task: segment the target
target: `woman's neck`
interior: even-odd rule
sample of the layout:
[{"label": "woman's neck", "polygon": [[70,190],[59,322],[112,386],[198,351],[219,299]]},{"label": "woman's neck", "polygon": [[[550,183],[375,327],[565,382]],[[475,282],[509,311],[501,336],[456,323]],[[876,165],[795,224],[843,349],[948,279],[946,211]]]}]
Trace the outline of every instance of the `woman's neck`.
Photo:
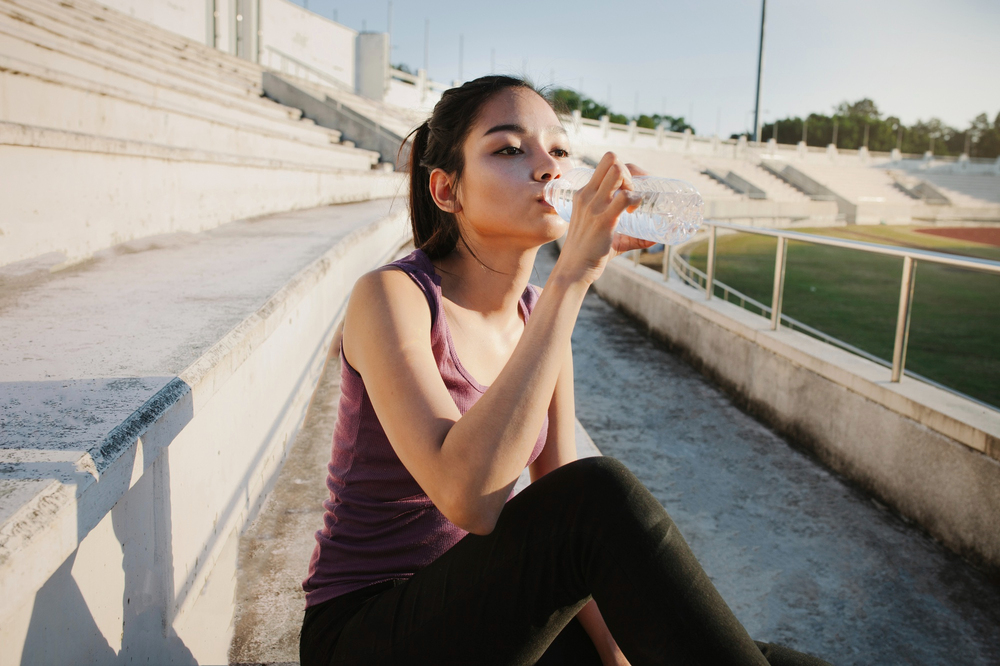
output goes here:
[{"label": "woman's neck", "polygon": [[461,241],[452,253],[434,263],[441,278],[442,293],[447,299],[464,309],[478,312],[485,318],[504,318],[518,315],[518,303],[529,281],[538,248],[497,251],[492,247],[488,253],[477,252],[475,257]]}]

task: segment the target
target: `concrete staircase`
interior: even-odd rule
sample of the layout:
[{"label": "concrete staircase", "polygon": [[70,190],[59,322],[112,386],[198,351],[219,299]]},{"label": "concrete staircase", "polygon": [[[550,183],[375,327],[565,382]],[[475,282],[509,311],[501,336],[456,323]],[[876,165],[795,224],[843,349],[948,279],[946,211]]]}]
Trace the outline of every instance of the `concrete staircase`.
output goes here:
[{"label": "concrete staircase", "polygon": [[627,146],[619,146],[609,147],[599,146],[585,155],[592,160],[600,160],[606,149],[612,150],[624,161],[639,165],[654,175],[687,181],[696,187],[705,200],[740,200],[745,197],[703,173],[703,168],[685,155],[650,149]]},{"label": "concrete staircase", "polygon": [[1000,175],[982,174],[964,174],[928,172],[919,172],[919,177],[930,183],[956,205],[969,206],[995,206],[1000,204]]},{"label": "concrete staircase", "polygon": [[721,173],[730,172],[757,186],[766,192],[767,198],[776,201],[790,201],[799,202],[810,201],[809,197],[753,162],[745,160],[730,158],[706,157],[697,156],[694,160],[704,167]]},{"label": "concrete staircase", "polygon": [[119,242],[159,233],[199,231],[236,219],[291,209],[393,194],[401,179],[376,170],[379,154],[342,144],[340,132],[317,126],[296,110],[262,97],[261,67],[123,15],[89,0],[0,0],[0,146],[0,167],[8,178],[7,214],[0,225],[5,241],[0,250],[0,266],[54,252],[71,264]]}]

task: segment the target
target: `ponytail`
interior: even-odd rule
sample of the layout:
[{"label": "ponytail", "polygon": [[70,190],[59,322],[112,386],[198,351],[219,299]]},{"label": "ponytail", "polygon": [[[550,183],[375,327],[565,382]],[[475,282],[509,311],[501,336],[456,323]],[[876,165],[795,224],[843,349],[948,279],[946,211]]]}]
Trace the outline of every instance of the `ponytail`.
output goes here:
[{"label": "ponytail", "polygon": [[452,253],[461,237],[458,222],[454,214],[440,209],[432,197],[430,190],[430,174],[434,167],[429,166],[422,157],[427,153],[428,136],[430,132],[430,121],[426,121],[410,134],[413,138],[409,161],[410,177],[410,193],[409,206],[414,245],[426,253],[430,259],[438,259]]}]

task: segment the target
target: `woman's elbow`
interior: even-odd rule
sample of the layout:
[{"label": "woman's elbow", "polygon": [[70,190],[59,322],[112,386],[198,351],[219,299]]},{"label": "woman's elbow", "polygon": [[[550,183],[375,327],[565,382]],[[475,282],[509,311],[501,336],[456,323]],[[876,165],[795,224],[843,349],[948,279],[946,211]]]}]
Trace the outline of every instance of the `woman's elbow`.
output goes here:
[{"label": "woman's elbow", "polygon": [[486,517],[480,516],[474,520],[466,522],[465,526],[459,526],[467,532],[481,536],[485,536],[491,534],[495,527],[498,517]]},{"label": "woman's elbow", "polygon": [[459,500],[450,502],[445,507],[439,507],[446,518],[462,530],[473,534],[486,536],[494,530],[501,511],[495,510],[490,507],[475,506],[472,502]]}]

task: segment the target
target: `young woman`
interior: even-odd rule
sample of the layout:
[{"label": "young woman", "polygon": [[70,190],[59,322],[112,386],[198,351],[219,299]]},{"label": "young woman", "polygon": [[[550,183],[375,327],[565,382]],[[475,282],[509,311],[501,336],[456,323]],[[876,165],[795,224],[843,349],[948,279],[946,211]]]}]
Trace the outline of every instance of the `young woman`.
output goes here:
[{"label": "young woman", "polygon": [[[617,217],[635,201],[630,193],[632,172],[610,152],[601,160],[590,183],[576,195],[570,228],[543,199],[543,186],[569,168],[567,136],[549,103],[524,80],[490,75],[446,92],[429,119],[414,132],[410,162],[410,209],[416,252],[359,279],[346,312],[342,347],[342,393],[327,484],[331,495],[304,586],[307,602],[300,647],[302,664],[818,664],[822,662],[786,649],[754,643],[715,590],[663,508],[624,466],[609,457],[575,461],[573,371],[570,337],[586,291],[614,254],[649,244],[613,233]],[[569,235],[543,292],[528,284],[537,249],[565,233]],[[511,488],[527,465],[533,484],[511,500]]]}]

